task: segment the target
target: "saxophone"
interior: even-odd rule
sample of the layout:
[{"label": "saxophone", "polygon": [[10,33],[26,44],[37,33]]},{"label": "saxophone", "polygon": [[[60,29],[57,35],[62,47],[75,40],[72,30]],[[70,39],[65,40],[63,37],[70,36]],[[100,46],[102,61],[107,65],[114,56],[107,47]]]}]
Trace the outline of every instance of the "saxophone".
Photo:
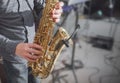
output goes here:
[{"label": "saxophone", "polygon": [[39,23],[37,32],[36,33],[34,39],[34,43],[35,43],[42,46],[44,50],[41,56],[42,57],[38,59],[34,62],[28,62],[28,65],[31,67],[33,75],[36,76],[40,76],[40,78],[47,78],[53,69],[55,63],[60,53],[64,47],[65,45],[63,41],[63,40],[67,40],[69,37],[69,35],[66,30],[62,28],[62,27],[58,29],[56,33],[53,36],[53,33],[55,22],[54,23],[50,15],[51,9],[52,11],[55,5],[58,1],[59,0],[46,0],[45,6],[42,13],[42,16]]}]

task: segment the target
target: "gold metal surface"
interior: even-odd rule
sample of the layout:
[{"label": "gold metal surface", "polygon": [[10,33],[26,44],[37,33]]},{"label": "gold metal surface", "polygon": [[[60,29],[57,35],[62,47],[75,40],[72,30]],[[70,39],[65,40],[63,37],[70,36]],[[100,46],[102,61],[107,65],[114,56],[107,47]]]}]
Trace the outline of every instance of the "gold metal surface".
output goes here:
[{"label": "gold metal surface", "polygon": [[60,27],[54,36],[53,35],[54,23],[50,15],[51,11],[51,9],[52,11],[55,5],[58,1],[59,0],[46,0],[45,7],[44,7],[41,19],[39,23],[38,29],[35,36],[34,41],[34,43],[41,45],[45,51],[42,53],[41,58],[37,59],[36,62],[28,62],[28,65],[32,68],[32,72],[34,76],[41,76],[39,77],[44,78],[48,77],[53,68],[56,61],[60,53],[64,46],[63,42],[61,41],[64,40],[65,40],[69,38],[69,36],[67,32],[66,33],[65,29],[61,28]]}]

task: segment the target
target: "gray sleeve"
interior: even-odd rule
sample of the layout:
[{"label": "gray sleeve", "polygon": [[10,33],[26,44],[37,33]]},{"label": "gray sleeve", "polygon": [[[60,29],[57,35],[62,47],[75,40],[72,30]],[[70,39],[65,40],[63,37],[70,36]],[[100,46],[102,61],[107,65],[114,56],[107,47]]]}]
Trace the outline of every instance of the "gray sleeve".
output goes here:
[{"label": "gray sleeve", "polygon": [[2,51],[12,54],[15,54],[16,47],[18,43],[21,43],[16,41],[10,40],[4,36],[0,34],[0,49],[2,49]]}]

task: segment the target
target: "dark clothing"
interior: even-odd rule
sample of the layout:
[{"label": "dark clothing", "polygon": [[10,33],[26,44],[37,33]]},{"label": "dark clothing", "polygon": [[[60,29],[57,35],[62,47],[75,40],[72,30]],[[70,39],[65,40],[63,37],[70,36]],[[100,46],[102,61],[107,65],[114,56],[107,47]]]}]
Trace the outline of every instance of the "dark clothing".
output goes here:
[{"label": "dark clothing", "polygon": [[[35,33],[35,21],[34,17],[36,17],[35,15],[39,15],[38,13],[41,13],[41,9],[42,5],[41,4],[42,0],[38,1],[40,0],[0,0],[0,56],[4,57],[3,58],[3,62],[7,77],[7,79],[8,83],[40,83],[40,79],[35,78],[29,74],[29,72],[27,62],[28,61],[23,58],[15,55],[15,50],[18,43],[23,42],[33,42],[34,37]],[[34,15],[33,13],[33,10],[37,11],[37,13],[37,14]]]}]

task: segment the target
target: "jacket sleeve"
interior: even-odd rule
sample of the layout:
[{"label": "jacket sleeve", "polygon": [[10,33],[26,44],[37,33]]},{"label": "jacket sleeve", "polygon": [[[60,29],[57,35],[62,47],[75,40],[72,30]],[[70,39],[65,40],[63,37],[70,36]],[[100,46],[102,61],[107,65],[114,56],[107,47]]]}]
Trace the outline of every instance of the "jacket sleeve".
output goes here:
[{"label": "jacket sleeve", "polygon": [[21,43],[16,41],[10,40],[4,36],[0,34],[0,51],[2,48],[2,51],[12,54],[15,54],[16,47],[18,43]]}]

